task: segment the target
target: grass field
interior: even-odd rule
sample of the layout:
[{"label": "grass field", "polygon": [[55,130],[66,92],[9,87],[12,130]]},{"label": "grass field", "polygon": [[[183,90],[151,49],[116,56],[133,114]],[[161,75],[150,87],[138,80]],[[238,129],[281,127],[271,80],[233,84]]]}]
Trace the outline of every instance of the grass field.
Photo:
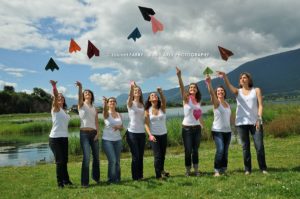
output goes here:
[{"label": "grass field", "polygon": [[70,178],[75,185],[62,189],[58,189],[56,185],[55,164],[48,164],[29,167],[4,167],[0,168],[0,198],[7,198],[85,198],[126,198],[130,199],[135,198],[200,198],[288,198],[299,198],[300,194],[300,136],[290,136],[286,138],[275,138],[269,137],[265,140],[266,156],[269,174],[265,175],[259,172],[254,148],[251,149],[252,153],[253,173],[249,176],[245,176],[243,172],[242,150],[240,145],[236,144],[231,144],[229,152],[229,169],[226,175],[217,178],[213,177],[213,164],[215,149],[214,142],[205,142],[200,145],[200,169],[202,173],[200,177],[184,177],[184,164],[183,147],[168,148],[165,166],[166,170],[171,173],[171,177],[163,181],[155,180],[154,175],[153,158],[150,151],[146,151],[147,156],[144,160],[144,175],[145,179],[142,181],[131,181],[130,166],[131,160],[128,153],[124,154],[121,161],[122,179],[121,184],[110,185],[106,183],[107,177],[107,163],[105,156],[101,156],[101,182],[98,186],[92,181],[90,187],[86,189],[80,187],[80,179],[81,161],[74,157],[70,158],[69,169]]}]

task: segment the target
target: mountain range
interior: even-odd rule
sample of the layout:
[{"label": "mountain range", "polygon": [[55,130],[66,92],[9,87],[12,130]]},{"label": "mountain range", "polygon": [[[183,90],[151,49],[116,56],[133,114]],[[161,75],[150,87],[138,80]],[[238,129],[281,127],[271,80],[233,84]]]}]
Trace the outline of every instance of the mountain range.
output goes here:
[{"label": "mountain range", "polygon": [[[268,95],[284,93],[286,94],[291,92],[300,91],[300,49],[289,51],[264,57],[251,61],[245,63],[241,65],[232,71],[227,74],[230,81],[235,87],[239,87],[238,86],[239,75],[243,72],[249,72],[252,76],[254,84],[254,87],[260,87],[264,96]],[[164,94],[169,102],[181,102],[181,98],[179,88],[172,88],[174,89],[164,90]],[[206,100],[209,99],[209,96],[204,80],[197,82],[197,83],[202,95],[202,99]],[[128,96],[128,94],[122,94],[117,97],[118,104],[120,105],[125,104]],[[220,78],[214,78],[212,82],[213,87],[220,85],[224,85],[224,81]],[[144,93],[144,100],[150,93]]]}]

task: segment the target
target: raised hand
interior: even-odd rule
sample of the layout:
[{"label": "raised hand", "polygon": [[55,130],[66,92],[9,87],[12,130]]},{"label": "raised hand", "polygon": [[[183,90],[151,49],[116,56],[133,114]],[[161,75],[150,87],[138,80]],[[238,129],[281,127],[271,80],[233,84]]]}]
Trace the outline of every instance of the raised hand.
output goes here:
[{"label": "raised hand", "polygon": [[77,81],[75,83],[76,86],[82,88],[82,86],[81,82]]},{"label": "raised hand", "polygon": [[176,72],[177,76],[181,76],[181,71],[176,65]]},{"label": "raised hand", "polygon": [[158,93],[162,93],[162,88],[161,87],[157,87],[157,91]]},{"label": "raised hand", "polygon": [[130,85],[133,87],[136,87],[137,86],[135,81],[130,81]]},{"label": "raised hand", "polygon": [[56,86],[57,82],[58,81],[50,80],[51,85],[54,87]]},{"label": "raised hand", "polygon": [[105,104],[107,103],[107,99],[104,95],[102,99],[104,105]]},{"label": "raised hand", "polygon": [[221,78],[224,78],[226,74],[225,73],[225,72],[220,71],[216,71],[217,75]]},{"label": "raised hand", "polygon": [[211,77],[208,75],[206,75],[205,82],[209,84],[211,81]]}]

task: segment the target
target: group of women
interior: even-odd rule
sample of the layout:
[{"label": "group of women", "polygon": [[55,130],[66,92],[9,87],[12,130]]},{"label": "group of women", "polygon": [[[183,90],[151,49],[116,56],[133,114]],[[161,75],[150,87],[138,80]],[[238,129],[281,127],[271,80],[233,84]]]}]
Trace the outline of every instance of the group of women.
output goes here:
[{"label": "group of women", "polygon": [[[164,167],[167,144],[166,111],[166,99],[161,88],[157,88],[157,92],[151,93],[144,104],[141,88],[132,81],[127,103],[129,122],[126,134],[126,139],[132,155],[131,172],[133,180],[143,180],[143,159],[147,133],[154,156],[154,165],[155,175],[158,180],[171,176]],[[254,88],[250,73],[241,73],[239,80],[239,89],[233,86],[224,72],[217,71],[218,75],[224,79],[226,85],[236,98],[237,105],[235,124],[242,143],[245,174],[249,176],[251,172],[250,133],[253,138],[260,170],[265,174],[267,173],[263,140],[262,117],[263,106],[260,88]],[[201,107],[201,93],[196,83],[191,83],[186,92],[181,76],[181,70],[176,66],[176,72],[178,79],[183,102],[184,118],[182,124],[182,137],[184,145],[186,176],[194,175],[199,176],[199,149],[201,137],[201,132],[204,126]],[[90,150],[93,156],[92,167],[92,178],[96,183],[100,183],[99,144],[99,137],[100,133],[97,110],[93,104],[95,95],[89,90],[82,91],[82,84],[77,81],[78,93],[78,108],[80,120],[80,142],[83,153],[81,176],[81,187],[89,187]],[[214,163],[214,176],[219,176],[227,171],[228,159],[228,150],[231,138],[231,129],[234,122],[229,104],[226,100],[226,91],[223,86],[219,86],[214,90],[211,83],[211,78],[207,74],[206,82],[213,106],[214,120],[211,130],[216,147],[216,151]],[[54,95],[51,113],[53,124],[49,139],[49,145],[55,156],[58,187],[62,188],[66,185],[72,185],[67,171],[68,153],[68,122],[70,117],[66,112],[65,100],[62,94],[58,93],[55,81],[51,80]],[[113,184],[121,181],[120,157],[122,146],[121,130],[123,129],[122,116],[116,110],[117,101],[114,97],[107,98],[103,96],[103,112],[104,124],[102,136],[102,146],[108,160],[108,182]]]}]

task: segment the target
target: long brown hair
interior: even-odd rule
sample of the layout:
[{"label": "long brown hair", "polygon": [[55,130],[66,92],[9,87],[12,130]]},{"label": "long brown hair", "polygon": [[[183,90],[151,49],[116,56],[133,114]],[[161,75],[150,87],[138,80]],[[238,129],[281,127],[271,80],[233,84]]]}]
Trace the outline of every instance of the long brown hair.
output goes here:
[{"label": "long brown hair", "polygon": [[[190,89],[190,86],[194,85],[197,89],[197,92],[195,97],[197,102],[199,103],[201,100],[201,93],[199,89],[197,84],[195,83],[190,83],[189,86]],[[188,91],[188,95],[189,97],[189,93]]]},{"label": "long brown hair", "polygon": [[93,106],[94,99],[94,95],[92,91],[88,89],[86,89],[84,90],[82,96],[83,94],[83,101],[85,101],[84,95],[84,91],[85,93],[86,91],[90,93],[92,97],[91,98],[91,103]]},{"label": "long brown hair", "polygon": [[239,87],[242,88],[242,85],[240,84],[240,80],[244,74],[248,79],[249,81],[248,80],[248,85],[251,89],[253,86],[253,80],[251,74],[247,72],[244,72],[240,74],[239,79]]},{"label": "long brown hair", "polygon": [[[152,103],[150,101],[150,95],[153,93],[150,93],[148,97],[146,102],[145,103],[145,110],[148,110],[152,105]],[[160,109],[161,105],[161,101],[158,95],[157,94],[158,99],[157,104],[157,109]]]},{"label": "long brown hair", "polygon": [[[139,102],[144,106],[143,98],[143,94],[141,88],[139,86],[135,86],[134,89],[137,88],[140,90],[141,94],[140,99],[139,97]],[[132,99],[133,101],[134,99],[134,95]]]}]

